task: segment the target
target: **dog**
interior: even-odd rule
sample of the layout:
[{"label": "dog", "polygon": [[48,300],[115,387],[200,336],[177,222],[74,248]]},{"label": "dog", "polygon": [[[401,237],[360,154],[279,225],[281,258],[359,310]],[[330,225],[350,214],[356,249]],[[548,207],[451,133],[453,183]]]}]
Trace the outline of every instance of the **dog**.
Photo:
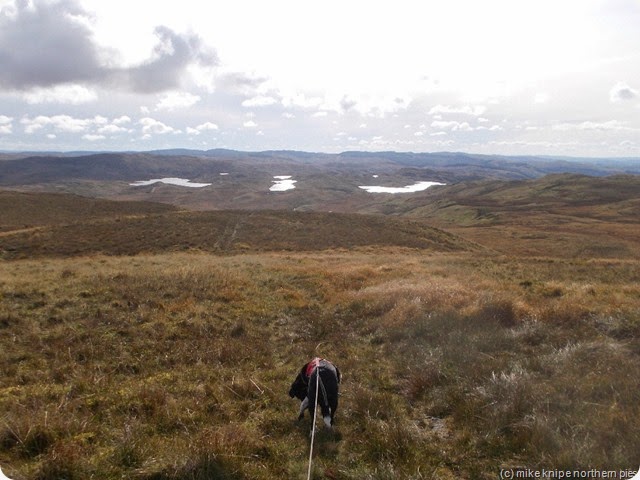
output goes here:
[{"label": "dog", "polygon": [[319,389],[317,396],[323,417],[324,424],[328,429],[333,426],[334,417],[338,406],[338,393],[341,376],[339,369],[329,361],[325,359],[316,357],[312,360],[303,366],[291,386],[289,393],[290,398],[298,398],[301,402],[300,410],[298,420],[304,419],[304,409],[308,409],[312,418],[316,407],[315,401],[316,397],[316,382]]}]

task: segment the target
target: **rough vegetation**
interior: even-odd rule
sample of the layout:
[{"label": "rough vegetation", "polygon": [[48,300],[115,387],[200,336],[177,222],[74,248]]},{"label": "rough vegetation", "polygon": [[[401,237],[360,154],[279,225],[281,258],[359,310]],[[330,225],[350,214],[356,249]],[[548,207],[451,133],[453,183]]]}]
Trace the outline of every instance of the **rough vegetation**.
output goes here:
[{"label": "rough vegetation", "polygon": [[[565,256],[563,250],[548,250],[545,255],[499,254],[492,247],[503,241],[499,232],[480,248],[441,231],[422,246],[375,242],[377,228],[370,228],[371,241],[334,246],[314,239],[330,221],[303,237],[307,247],[285,250],[266,233],[271,222],[255,222],[252,238],[268,243],[223,251],[161,247],[100,254],[93,250],[59,252],[65,243],[55,240],[49,249],[37,250],[31,232],[7,233],[1,238],[6,257],[0,264],[0,464],[8,477],[19,480],[89,479],[192,480],[210,478],[259,480],[306,477],[310,421],[296,422],[298,403],[287,396],[288,387],[303,362],[314,355],[327,356],[343,371],[342,394],[334,432],[321,430],[315,448],[313,479],[496,479],[502,466],[628,469],[636,466],[640,453],[640,392],[636,386],[640,362],[640,264],[633,254]],[[148,226],[183,213],[145,213],[144,221],[124,219],[128,238],[154,245],[166,233]],[[74,230],[80,243],[105,242],[91,228],[107,221],[95,219]],[[62,239],[52,233],[71,226],[43,228],[41,240]],[[201,228],[187,219],[210,218],[184,215],[182,228],[196,232]],[[279,215],[281,225],[302,217]],[[346,224],[356,216],[335,216]],[[291,238],[303,228],[286,230]]]}]

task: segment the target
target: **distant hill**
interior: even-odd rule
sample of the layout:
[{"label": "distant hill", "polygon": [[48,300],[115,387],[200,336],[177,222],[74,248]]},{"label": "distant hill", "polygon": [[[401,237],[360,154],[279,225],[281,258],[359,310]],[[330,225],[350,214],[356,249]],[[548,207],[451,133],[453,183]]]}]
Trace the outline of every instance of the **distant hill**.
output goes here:
[{"label": "distant hill", "polygon": [[[511,157],[445,152],[436,153],[362,152],[347,152],[332,154],[291,151],[244,152],[222,149],[206,150],[173,149],[149,152],[114,152],[83,154],[78,152],[20,156],[14,153],[0,155],[0,186],[25,191],[72,193],[110,199],[161,202],[195,210],[254,209],[388,213],[395,210],[395,204],[407,200],[386,195],[373,195],[358,189],[364,185],[402,187],[422,181],[432,181],[453,185],[488,180],[530,180],[557,173],[565,173],[594,176],[640,173],[640,160],[626,159],[617,163],[610,159],[562,159],[539,157]],[[210,183],[209,188],[193,189],[157,184],[141,187],[130,184],[139,181],[166,177],[186,178],[194,182]],[[291,175],[296,182],[296,190],[275,194],[269,191],[275,175]]]},{"label": "distant hill", "polygon": [[450,234],[432,227],[420,220],[355,214],[273,211],[238,211],[196,212],[178,211],[166,206],[132,202],[97,201],[69,195],[31,194],[18,194],[3,191],[0,198],[3,207],[0,211],[0,256],[6,259],[69,256],[96,254],[131,255],[172,251],[197,250],[219,253],[263,251],[317,251],[329,249],[346,249],[370,247],[395,247],[437,251],[456,251],[475,250],[479,247]]},{"label": "distant hill", "polygon": [[114,219],[123,216],[138,216],[176,211],[175,207],[169,205],[146,202],[119,202],[83,197],[77,195],[54,193],[29,193],[0,190],[0,232],[5,232],[21,229],[88,222],[103,219]]},{"label": "distant hill", "polygon": [[[640,217],[640,175],[617,175],[606,177],[595,177],[573,174],[555,174],[532,180],[514,181],[494,180],[465,183],[438,189],[423,195],[415,195],[398,204],[398,213],[444,219],[448,219],[453,223],[496,222],[502,219],[528,216],[558,214],[612,220],[637,222]],[[466,221],[456,217],[456,213],[467,215]],[[475,212],[475,219],[469,216],[471,211]]]}]

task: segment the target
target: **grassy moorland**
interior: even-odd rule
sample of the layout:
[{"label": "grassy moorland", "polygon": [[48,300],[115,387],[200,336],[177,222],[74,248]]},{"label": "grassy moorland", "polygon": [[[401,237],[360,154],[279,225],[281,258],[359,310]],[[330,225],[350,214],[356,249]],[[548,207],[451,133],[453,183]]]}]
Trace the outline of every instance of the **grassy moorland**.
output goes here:
[{"label": "grassy moorland", "polygon": [[[298,404],[285,394],[301,364],[314,355],[326,356],[340,366],[345,378],[334,433],[321,431],[315,449],[315,479],[494,479],[505,466],[627,469],[636,466],[640,455],[640,391],[636,386],[640,362],[640,262],[632,255],[604,258],[583,255],[567,258],[551,249],[546,256],[504,255],[466,243],[444,233],[419,246],[399,243],[374,241],[379,228],[370,229],[371,242],[331,245],[305,237],[306,246],[282,251],[280,243],[223,250],[196,248],[181,252],[156,245],[164,231],[140,230],[139,235],[155,248],[105,252],[40,250],[36,260],[22,253],[36,251],[30,231],[2,237],[5,258],[0,263],[0,463],[10,479],[116,479],[165,480],[306,478],[310,421],[296,422]],[[62,249],[59,227],[47,227],[38,233]],[[236,241],[243,229],[236,230],[220,229],[221,239]],[[92,228],[103,220],[88,222],[83,244],[97,239]],[[286,233],[303,235],[292,219]],[[271,238],[255,226],[253,240]],[[149,219],[177,216],[151,213]],[[126,238],[135,230],[128,222]],[[312,217],[322,230],[321,217]]]}]

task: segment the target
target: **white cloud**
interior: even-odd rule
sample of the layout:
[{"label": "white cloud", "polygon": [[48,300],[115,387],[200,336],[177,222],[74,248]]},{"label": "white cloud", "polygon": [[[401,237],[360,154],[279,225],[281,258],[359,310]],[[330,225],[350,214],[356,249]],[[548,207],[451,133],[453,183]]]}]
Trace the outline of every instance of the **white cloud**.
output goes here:
[{"label": "white cloud", "polygon": [[204,123],[199,125],[194,128],[192,127],[187,127],[187,133],[194,135],[198,135],[205,131],[215,131],[219,129],[218,125],[214,123],[210,122],[206,122]]},{"label": "white cloud", "polygon": [[76,118],[66,115],[55,115],[57,116],[50,117],[51,125],[56,129],[60,131],[72,133],[78,133],[86,131],[89,127],[92,122],[90,119],[82,119]]},{"label": "white cloud", "polygon": [[486,112],[486,107],[482,105],[471,106],[467,105],[461,106],[437,105],[430,109],[428,113],[429,115],[450,114],[461,114],[473,116],[480,116]]},{"label": "white cloud", "polygon": [[210,122],[206,122],[202,124],[201,124],[196,127],[196,129],[200,131],[213,130],[218,130],[219,128],[217,124]]},{"label": "white cloud", "polygon": [[604,122],[595,122],[589,121],[577,123],[564,123],[553,125],[552,129],[558,131],[588,131],[592,130],[611,131],[633,131],[638,129],[630,127],[624,122],[616,120],[612,120]]},{"label": "white cloud", "polygon": [[609,97],[611,102],[621,102],[629,100],[632,100],[638,96],[638,91],[632,88],[624,82],[619,82],[613,86],[609,93]]},{"label": "white cloud", "polygon": [[106,125],[99,128],[98,131],[101,134],[114,134],[128,132],[129,130],[123,127],[121,127],[115,124],[109,124],[111,125]]},{"label": "white cloud", "polygon": [[3,115],[0,115],[0,125],[4,125],[12,123],[13,119],[14,118]]},{"label": "white cloud", "polygon": [[319,111],[312,114],[312,117],[316,118],[321,117],[326,117],[328,114],[328,112],[324,111]]},{"label": "white cloud", "polygon": [[86,134],[81,137],[84,139],[92,142],[96,141],[103,140],[106,138],[104,135],[90,134]]},{"label": "white cloud", "polygon": [[5,135],[12,134],[12,125],[10,124],[0,124],[0,134]]},{"label": "white cloud", "polygon": [[244,100],[241,105],[244,107],[258,107],[269,106],[278,103],[278,100],[270,96],[259,95],[252,98]]},{"label": "white cloud", "polygon": [[434,121],[431,123],[431,127],[439,129],[443,129],[444,128],[448,129],[452,129],[458,126],[460,122],[454,121]]},{"label": "white cloud", "polygon": [[317,108],[324,103],[324,99],[321,97],[308,97],[303,93],[295,93],[295,94],[283,96],[282,101],[283,106],[288,108],[290,107],[313,108]]},{"label": "white cloud", "polygon": [[257,127],[257,122],[256,124],[253,120],[249,120],[249,121],[244,122],[243,125],[246,128],[253,128]]},{"label": "white cloud", "polygon": [[165,94],[157,104],[156,108],[160,110],[169,110],[169,111],[181,108],[191,107],[201,100],[201,97],[187,92],[172,92]]},{"label": "white cloud", "polygon": [[21,119],[20,123],[25,126],[24,132],[30,134],[49,126],[59,131],[71,133],[80,133],[85,132],[92,127],[108,123],[108,119],[99,115],[89,118],[82,119],[72,117],[68,115],[60,115],[48,116],[40,115],[32,119],[28,117]]},{"label": "white cloud", "polygon": [[116,125],[121,125],[132,122],[131,121],[131,118],[125,115],[124,115],[114,119],[112,123]]},{"label": "white cloud", "polygon": [[534,103],[537,104],[544,104],[548,103],[549,99],[549,94],[540,92],[535,95],[534,99]]},{"label": "white cloud", "polygon": [[97,93],[93,90],[80,85],[72,84],[70,85],[59,85],[47,88],[35,88],[22,94],[25,101],[29,104],[58,103],[62,104],[79,105],[95,101],[98,97]]},{"label": "white cloud", "polygon": [[176,129],[150,117],[145,117],[140,120],[139,123],[142,127],[142,132],[145,136],[152,134],[162,134],[173,133],[177,132]]}]

